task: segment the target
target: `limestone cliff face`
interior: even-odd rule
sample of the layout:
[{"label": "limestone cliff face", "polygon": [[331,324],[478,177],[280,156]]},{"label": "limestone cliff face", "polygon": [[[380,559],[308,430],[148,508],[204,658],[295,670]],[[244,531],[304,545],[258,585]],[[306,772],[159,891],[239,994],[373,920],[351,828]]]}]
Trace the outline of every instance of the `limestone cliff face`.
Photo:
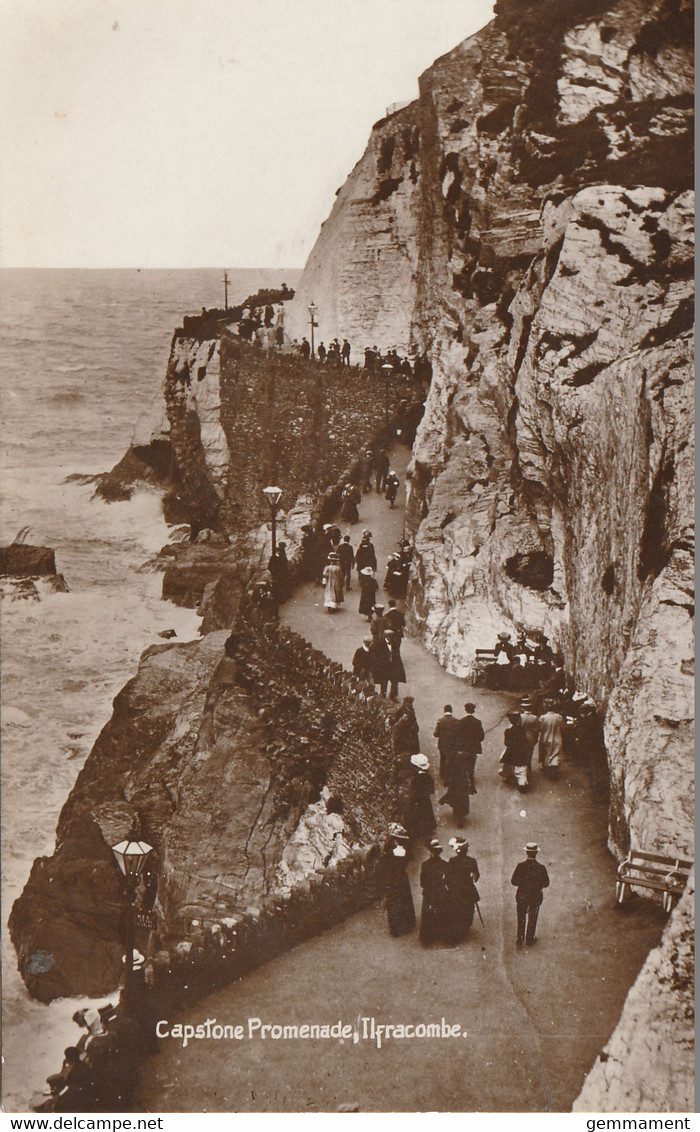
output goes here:
[{"label": "limestone cliff face", "polygon": [[[433,377],[409,472],[408,513],[415,540],[415,568],[409,594],[414,629],[452,672],[468,676],[475,647],[491,645],[499,630],[544,630],[561,651],[573,683],[594,699],[603,718],[611,781],[610,846],[619,855],[631,845],[692,856],[693,832],[693,380],[692,5],[684,0],[498,0],[495,21],[434,64],[421,78],[419,101],[409,109],[419,149],[391,174],[404,185],[411,169],[413,224],[402,215],[402,261],[415,265],[404,308],[377,343],[381,348],[403,339],[431,354]],[[364,275],[347,271],[356,238],[366,239],[363,262],[372,262],[373,226],[388,205],[382,202],[368,215],[369,190],[351,214],[360,175],[368,179],[394,126],[392,118],[375,126],[367,152],[342,191],[307,266],[297,292],[333,308],[342,289],[345,307],[337,331],[362,345],[375,336]],[[663,955],[678,993],[669,1014],[683,1017],[689,993],[671,926]],[[643,1088],[629,1083],[622,1107],[652,1104]],[[651,974],[639,987],[651,1020],[658,1007]],[[670,1082],[656,1107],[672,1109],[684,1092]],[[599,1090],[590,1107],[606,1108]]]},{"label": "limestone cliff face", "polygon": [[[413,453],[408,502],[417,553],[411,597],[414,627],[451,671],[468,675],[475,647],[490,644],[500,629],[544,629],[561,650],[575,686],[592,696],[604,717],[612,786],[611,843],[619,852],[634,844],[689,853],[692,837],[692,410],[692,318],[693,204],[689,141],[692,115],[692,12],[685,0],[586,0],[540,3],[500,0],[494,22],[441,59],[421,77],[418,102],[374,127],[366,152],[341,191],[300,281],[298,295],[344,313],[333,326],[360,346],[376,338],[381,348],[405,340],[432,353],[433,379]],[[387,292],[404,287],[404,307],[378,334],[374,277],[366,273],[373,256],[397,273],[381,281]],[[388,175],[396,189],[384,198],[378,188]]]},{"label": "limestone cliff face", "polygon": [[338,192],[336,204],[313,249],[285,319],[285,331],[292,339],[310,335],[309,304],[313,301],[318,307],[316,342],[347,338],[353,346],[352,362],[361,363],[363,348],[374,345],[395,346],[404,353],[409,345],[416,284],[420,130],[417,120],[417,105],[413,103],[375,125],[366,152]]}]

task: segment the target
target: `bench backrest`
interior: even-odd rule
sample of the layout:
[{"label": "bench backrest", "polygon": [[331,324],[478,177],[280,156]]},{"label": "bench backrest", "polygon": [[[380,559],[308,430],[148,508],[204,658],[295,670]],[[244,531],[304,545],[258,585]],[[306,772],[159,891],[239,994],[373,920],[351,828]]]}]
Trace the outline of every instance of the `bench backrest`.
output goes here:
[{"label": "bench backrest", "polygon": [[[629,867],[639,867],[651,872],[664,872],[671,869],[689,873],[693,866],[692,860],[639,850],[631,850],[623,863]],[[663,866],[658,869],[653,866]]]}]

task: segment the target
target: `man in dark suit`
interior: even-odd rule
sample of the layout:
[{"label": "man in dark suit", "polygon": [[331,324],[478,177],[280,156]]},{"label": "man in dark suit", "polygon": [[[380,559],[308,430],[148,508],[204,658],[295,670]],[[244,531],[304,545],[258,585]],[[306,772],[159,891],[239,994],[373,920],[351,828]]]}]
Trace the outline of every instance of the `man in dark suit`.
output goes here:
[{"label": "man in dark suit", "polygon": [[447,768],[451,757],[458,747],[459,729],[459,722],[453,715],[451,705],[445,705],[443,710],[444,715],[437,721],[433,735],[436,739],[440,756],[440,778],[443,783],[447,783],[446,774]]},{"label": "man in dark suit", "polygon": [[470,778],[470,794],[476,794],[475,775],[475,766],[477,757],[482,751],[482,745],[485,735],[482,723],[475,715],[476,705],[469,702],[464,704],[465,716],[459,720],[459,746],[464,751]]},{"label": "man in dark suit", "polygon": [[511,878],[511,884],[516,887],[517,931],[516,947],[521,948],[524,942],[531,946],[536,940],[535,932],[539,911],[543,898],[543,889],[549,886],[549,877],[545,866],[537,861],[538,845],[532,842],[525,845],[526,860],[518,863]]}]

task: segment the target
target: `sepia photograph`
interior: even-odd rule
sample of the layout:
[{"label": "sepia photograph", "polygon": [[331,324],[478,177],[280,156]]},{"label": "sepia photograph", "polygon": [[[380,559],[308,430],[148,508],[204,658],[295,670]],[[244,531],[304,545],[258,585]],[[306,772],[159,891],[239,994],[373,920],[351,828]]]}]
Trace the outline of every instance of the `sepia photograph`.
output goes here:
[{"label": "sepia photograph", "polygon": [[0,0],[0,401],[2,896],[2,1112],[16,1114],[95,1114],[502,1114],[507,1128],[527,1114],[577,1114],[581,1130],[615,1126],[587,1115],[676,1115],[663,1126],[685,1128],[694,1107],[694,5],[689,0]]}]

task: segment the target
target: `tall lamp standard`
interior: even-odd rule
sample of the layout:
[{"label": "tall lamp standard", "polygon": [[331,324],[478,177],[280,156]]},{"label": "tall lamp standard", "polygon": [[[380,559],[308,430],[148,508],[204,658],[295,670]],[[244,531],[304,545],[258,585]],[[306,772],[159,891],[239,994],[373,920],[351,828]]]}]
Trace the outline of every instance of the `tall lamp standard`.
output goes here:
[{"label": "tall lamp standard", "polygon": [[142,874],[146,860],[154,848],[144,841],[127,838],[111,848],[126,882],[127,904],[125,982],[125,988],[129,991],[132,985],[134,968],[134,900],[139,876]]},{"label": "tall lamp standard", "polygon": [[311,357],[315,357],[315,346],[314,331],[318,326],[318,322],[316,316],[318,312],[318,307],[312,300],[308,307],[310,320],[310,327],[311,341],[310,345],[311,349]]},{"label": "tall lamp standard", "polygon": [[270,507],[271,513],[271,535],[272,557],[276,552],[276,518],[282,493],[282,489],[275,486],[268,486],[263,489],[263,493]]}]

